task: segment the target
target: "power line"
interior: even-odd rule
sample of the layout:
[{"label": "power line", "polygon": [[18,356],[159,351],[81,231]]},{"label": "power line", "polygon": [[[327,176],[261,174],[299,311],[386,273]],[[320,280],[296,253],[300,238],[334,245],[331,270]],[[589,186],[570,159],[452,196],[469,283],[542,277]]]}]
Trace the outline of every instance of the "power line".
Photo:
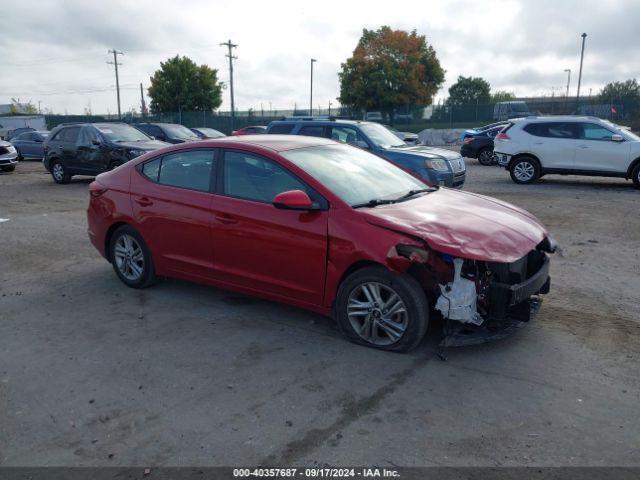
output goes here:
[{"label": "power line", "polygon": [[108,61],[107,64],[113,64],[115,68],[116,84],[117,95],[118,117],[120,121],[122,118],[121,113],[120,90],[118,72],[118,66],[123,64],[117,62],[117,55],[124,55],[123,52],[113,49],[108,51],[108,53],[113,53],[113,58],[114,58],[113,62]]}]

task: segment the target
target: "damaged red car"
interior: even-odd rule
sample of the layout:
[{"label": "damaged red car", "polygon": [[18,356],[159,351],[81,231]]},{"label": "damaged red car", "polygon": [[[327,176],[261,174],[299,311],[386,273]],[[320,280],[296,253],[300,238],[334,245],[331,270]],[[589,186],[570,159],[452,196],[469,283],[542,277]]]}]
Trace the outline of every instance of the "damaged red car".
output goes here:
[{"label": "damaged red car", "polygon": [[88,231],[93,245],[111,263],[118,277],[129,287],[145,288],[161,277],[173,277],[279,301],[334,317],[345,336],[356,343],[390,351],[407,351],[417,346],[425,334],[430,319],[440,315],[445,319],[443,345],[468,345],[501,337],[527,323],[538,310],[542,295],[549,291],[549,255],[556,246],[544,227],[532,214],[501,201],[470,193],[427,185],[391,163],[361,149],[315,137],[269,135],[228,138],[177,145],[148,153],[96,178],[89,188]]}]

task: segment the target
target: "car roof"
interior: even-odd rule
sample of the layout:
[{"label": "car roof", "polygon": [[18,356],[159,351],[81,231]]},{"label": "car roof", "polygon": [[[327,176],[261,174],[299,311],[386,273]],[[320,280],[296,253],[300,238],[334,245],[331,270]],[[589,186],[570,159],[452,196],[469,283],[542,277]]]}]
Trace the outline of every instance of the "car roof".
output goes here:
[{"label": "car roof", "polygon": [[510,120],[512,122],[552,122],[565,121],[569,122],[576,121],[603,121],[600,118],[591,116],[583,116],[561,115],[555,116],[531,116],[515,118]]},{"label": "car roof", "polygon": [[[277,152],[279,152],[301,148],[337,144],[334,140],[318,137],[312,137],[292,135],[262,135],[251,135],[224,137],[219,139],[205,140],[198,142],[197,146],[222,146],[222,144],[231,144],[230,147],[234,144],[247,144],[268,149]],[[196,145],[188,144],[192,146]]]},{"label": "car roof", "polygon": [[359,120],[339,119],[327,119],[305,118],[299,119],[293,119],[277,120],[270,123],[273,124],[292,124],[329,125],[344,124],[353,125],[360,124],[364,125],[371,124],[380,124],[376,122],[363,121]]}]

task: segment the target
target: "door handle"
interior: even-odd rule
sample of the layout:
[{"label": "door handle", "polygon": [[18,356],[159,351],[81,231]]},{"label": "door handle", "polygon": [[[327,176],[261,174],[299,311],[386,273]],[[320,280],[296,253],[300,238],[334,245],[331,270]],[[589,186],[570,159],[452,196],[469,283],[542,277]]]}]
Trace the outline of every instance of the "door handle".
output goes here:
[{"label": "door handle", "polygon": [[135,202],[142,206],[148,206],[153,205],[153,202],[149,199],[146,197],[138,197],[134,199]]},{"label": "door handle", "polygon": [[578,145],[578,148],[584,149],[588,149],[589,147],[590,146],[586,145],[582,144],[584,145]]},{"label": "door handle", "polygon": [[215,215],[215,219],[221,223],[226,224],[234,224],[239,223],[237,219],[228,215]]},{"label": "door handle", "polygon": [[542,142],[533,142],[534,145],[541,145],[544,143]]}]

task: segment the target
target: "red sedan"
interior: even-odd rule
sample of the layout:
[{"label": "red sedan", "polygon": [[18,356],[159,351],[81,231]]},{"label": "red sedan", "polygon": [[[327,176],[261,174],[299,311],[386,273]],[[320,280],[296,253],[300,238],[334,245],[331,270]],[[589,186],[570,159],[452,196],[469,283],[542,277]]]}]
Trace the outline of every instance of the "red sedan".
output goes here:
[{"label": "red sedan", "polygon": [[89,238],[126,285],[136,288],[149,286],[159,277],[175,277],[279,301],[335,317],[342,332],[354,342],[386,350],[406,351],[416,346],[425,334],[430,316],[444,316],[444,345],[466,345],[501,337],[529,321],[540,305],[540,295],[549,291],[548,255],[555,247],[543,226],[529,213],[500,201],[466,192],[428,186],[387,161],[358,148],[315,137],[266,135],[218,139],[172,146],[148,153],[96,178],[91,185],[88,213]]},{"label": "red sedan", "polygon": [[237,130],[232,131],[231,135],[234,136],[248,135],[263,134],[267,131],[267,126],[246,126],[248,127],[241,128]]}]

